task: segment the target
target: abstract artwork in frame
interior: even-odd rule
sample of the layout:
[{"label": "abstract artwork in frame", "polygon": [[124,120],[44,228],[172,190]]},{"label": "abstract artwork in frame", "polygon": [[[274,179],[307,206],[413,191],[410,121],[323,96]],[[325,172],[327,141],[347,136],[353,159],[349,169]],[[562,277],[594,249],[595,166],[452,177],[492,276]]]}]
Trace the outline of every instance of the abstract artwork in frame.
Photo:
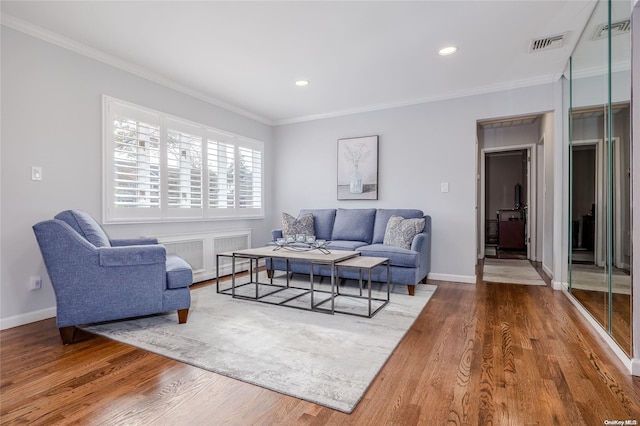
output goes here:
[{"label": "abstract artwork in frame", "polygon": [[378,135],[370,136],[342,139],[338,139],[337,188],[337,200],[356,200],[378,200]]}]

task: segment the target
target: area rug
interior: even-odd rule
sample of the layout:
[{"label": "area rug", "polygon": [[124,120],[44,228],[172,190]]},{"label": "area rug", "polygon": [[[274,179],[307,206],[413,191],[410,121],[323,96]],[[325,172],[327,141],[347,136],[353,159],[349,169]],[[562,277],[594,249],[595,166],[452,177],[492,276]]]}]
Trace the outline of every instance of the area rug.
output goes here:
[{"label": "area rug", "polygon": [[532,285],[546,285],[538,273],[528,260],[506,259],[489,259],[485,258],[483,272],[483,281],[488,282]]},{"label": "area rug", "polygon": [[[435,285],[420,285],[416,287],[415,296],[408,296],[406,286],[395,286],[391,294],[391,302],[371,319],[342,314],[332,315],[232,298],[228,295],[216,293],[215,285],[192,290],[192,304],[187,324],[178,325],[175,313],[151,316],[130,320],[113,322],[83,327],[85,330],[223,375],[348,413],[352,411],[363,396],[369,386],[435,291]],[[306,276],[300,275],[295,278],[304,282]],[[350,299],[344,298],[342,305],[348,305]],[[361,300],[354,299],[353,304],[362,304]]]}]

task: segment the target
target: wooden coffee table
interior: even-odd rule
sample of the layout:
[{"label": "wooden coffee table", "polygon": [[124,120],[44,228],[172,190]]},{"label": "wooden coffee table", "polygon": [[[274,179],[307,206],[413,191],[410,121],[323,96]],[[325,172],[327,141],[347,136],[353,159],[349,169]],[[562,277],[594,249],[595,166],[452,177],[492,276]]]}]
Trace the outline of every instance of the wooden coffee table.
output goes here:
[{"label": "wooden coffee table", "polygon": [[[331,314],[340,313],[367,317],[371,317],[389,302],[389,288],[390,270],[388,258],[361,257],[359,252],[339,250],[331,250],[327,251],[311,250],[305,251],[278,249],[272,246],[258,248],[245,249],[220,253],[216,255],[216,270],[219,271],[219,262],[221,257],[231,258],[232,274],[231,287],[224,289],[220,288],[219,273],[216,277],[216,288],[219,293],[229,294],[235,298],[243,299],[307,310]],[[258,278],[258,262],[264,258],[281,259],[286,260],[286,284],[274,284],[272,275],[268,282],[260,282]],[[340,294],[336,283],[337,269],[342,268],[358,268],[360,272],[360,295],[352,295]],[[386,263],[387,267],[387,299],[377,299],[371,297],[371,270]],[[290,261],[303,260],[309,262],[309,269],[310,283],[309,288],[293,286],[290,281]],[[369,303],[368,314],[362,314],[336,309],[335,298],[340,297],[367,298]],[[329,291],[314,288],[313,267],[317,265],[326,265],[331,267],[331,286]],[[236,274],[236,263],[238,259],[249,260],[249,282],[238,284]],[[362,296],[362,273],[365,269],[369,271],[368,296]],[[238,289],[251,285],[255,285],[255,291],[252,295],[246,292],[239,293]],[[309,295],[310,302],[306,305],[301,305],[298,300],[305,295]],[[372,311],[372,301],[379,301],[384,303],[376,309]],[[279,299],[273,297],[285,295]]]}]

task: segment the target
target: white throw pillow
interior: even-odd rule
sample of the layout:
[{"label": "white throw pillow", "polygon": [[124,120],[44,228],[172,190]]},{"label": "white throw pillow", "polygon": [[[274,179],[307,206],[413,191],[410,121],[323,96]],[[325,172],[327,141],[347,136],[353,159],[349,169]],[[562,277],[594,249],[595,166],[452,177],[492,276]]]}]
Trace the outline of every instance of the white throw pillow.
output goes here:
[{"label": "white throw pillow", "polygon": [[309,235],[314,235],[314,221],[312,213],[305,214],[296,219],[296,218],[284,212],[282,216],[283,235],[294,235],[298,234]]},{"label": "white throw pillow", "polygon": [[400,216],[393,215],[388,221],[383,240],[383,244],[393,246],[401,247],[407,249],[411,249],[412,242],[415,236],[423,231],[425,226],[425,218],[418,218],[406,219]]}]

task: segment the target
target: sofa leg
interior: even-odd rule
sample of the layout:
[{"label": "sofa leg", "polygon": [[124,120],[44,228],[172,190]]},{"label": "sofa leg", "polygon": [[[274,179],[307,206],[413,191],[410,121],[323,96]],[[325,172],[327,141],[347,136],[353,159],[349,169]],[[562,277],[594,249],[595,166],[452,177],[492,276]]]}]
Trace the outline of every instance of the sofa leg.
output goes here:
[{"label": "sofa leg", "polygon": [[415,296],[415,285],[408,285],[407,288],[408,288],[408,292],[410,296]]},{"label": "sofa leg", "polygon": [[179,324],[183,324],[187,322],[188,314],[189,310],[188,308],[186,309],[181,309],[177,311],[178,315]]},{"label": "sofa leg", "polygon": [[427,276],[425,276],[420,282],[420,283],[425,284],[427,284]]},{"label": "sofa leg", "polygon": [[76,327],[74,326],[66,326],[68,327],[63,327],[59,328],[60,335],[63,343],[65,345],[72,344],[75,336]]},{"label": "sofa leg", "polygon": [[267,278],[271,279],[273,276],[273,270],[269,269],[266,270]]}]

